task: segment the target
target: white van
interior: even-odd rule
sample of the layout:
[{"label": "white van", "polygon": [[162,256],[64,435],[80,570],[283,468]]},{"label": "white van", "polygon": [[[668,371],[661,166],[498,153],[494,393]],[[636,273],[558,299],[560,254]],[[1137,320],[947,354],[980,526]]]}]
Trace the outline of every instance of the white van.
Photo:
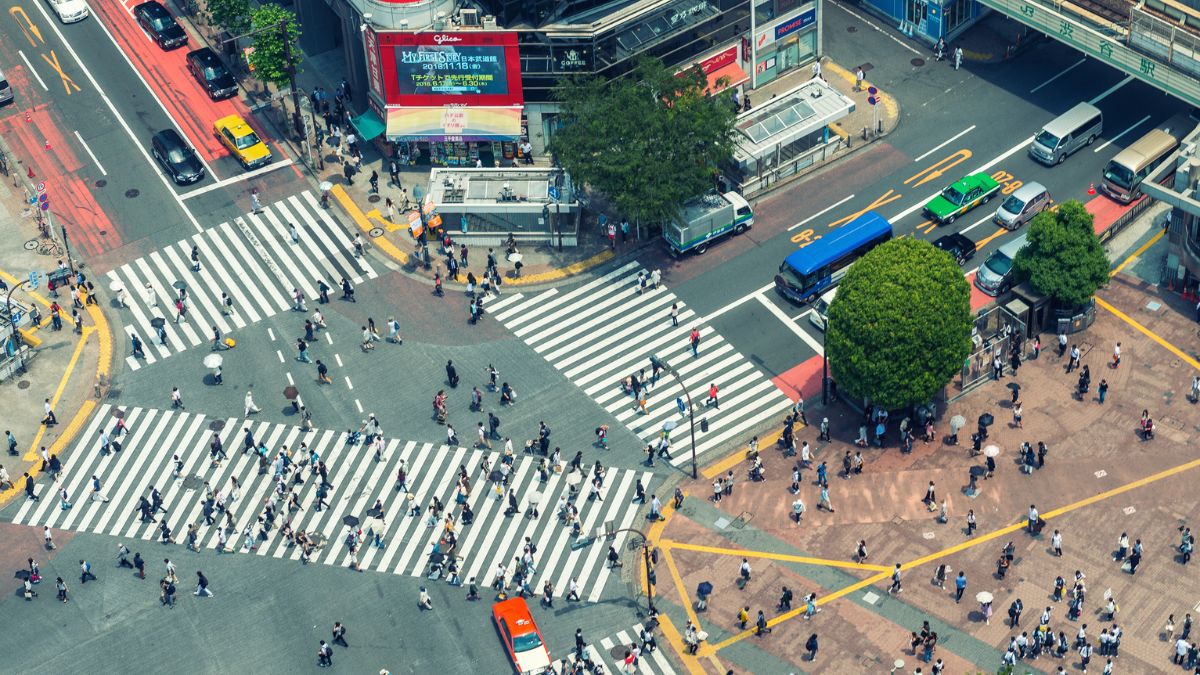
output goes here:
[{"label": "white van", "polygon": [[1103,115],[1099,109],[1089,103],[1081,102],[1043,127],[1035,137],[1028,151],[1031,158],[1048,165],[1054,165],[1063,162],[1068,156],[1086,145],[1091,145],[1102,132],[1103,126]]},{"label": "white van", "polygon": [[1005,244],[989,256],[978,270],[975,279],[975,285],[986,294],[995,297],[1003,294],[1011,287],[1013,276],[1013,263],[1017,254],[1027,244],[1027,235],[1022,235],[1012,241]]},{"label": "white van", "polygon": [[5,76],[1,70],[0,72],[0,105],[6,105],[14,101],[14,96],[11,88]]},{"label": "white van", "polygon": [[834,288],[822,294],[814,306],[813,310],[809,315],[810,322],[818,329],[824,331],[828,322],[828,310],[837,293],[837,287]]}]

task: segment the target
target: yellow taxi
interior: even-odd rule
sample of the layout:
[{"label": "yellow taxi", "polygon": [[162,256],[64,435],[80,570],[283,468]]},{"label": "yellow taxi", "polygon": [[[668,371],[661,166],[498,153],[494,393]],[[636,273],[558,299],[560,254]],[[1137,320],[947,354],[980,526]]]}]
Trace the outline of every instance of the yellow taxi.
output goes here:
[{"label": "yellow taxi", "polygon": [[254,169],[269,164],[273,158],[270,151],[254,130],[237,113],[217,120],[214,124],[214,132],[221,142],[239,161],[247,170]]}]

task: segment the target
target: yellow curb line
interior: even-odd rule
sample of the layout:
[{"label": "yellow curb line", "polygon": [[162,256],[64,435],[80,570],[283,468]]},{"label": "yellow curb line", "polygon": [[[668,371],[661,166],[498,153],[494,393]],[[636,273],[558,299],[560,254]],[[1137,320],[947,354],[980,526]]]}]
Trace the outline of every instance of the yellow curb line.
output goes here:
[{"label": "yellow curb line", "polygon": [[1127,323],[1134,328],[1159,344],[1196,369],[1200,371],[1200,362],[1199,362],[1181,350],[1111,305],[1099,297],[1095,297],[1096,303]]},{"label": "yellow curb line", "polygon": [[[82,405],[60,435],[48,449],[48,454],[61,454],[93,413],[97,405],[93,399],[87,399]],[[14,483],[14,487],[0,493],[0,507],[6,505],[14,496],[23,491],[23,487],[18,487],[19,483]],[[40,473],[40,463],[35,462],[27,471],[32,479]],[[31,453],[36,459],[36,453],[32,451],[24,458],[27,462]]]},{"label": "yellow curb line", "polygon": [[506,278],[503,282],[504,287],[528,285],[558,280],[572,276],[605,262],[615,256],[610,249],[606,249],[584,260],[576,262],[561,268],[554,269],[539,273],[527,275],[515,278]]},{"label": "yellow curb line", "polygon": [[[84,327],[81,337],[77,342],[71,357],[55,391],[51,398],[51,405],[52,409],[56,407],[77,364],[87,340],[97,330],[94,326]],[[22,459],[27,462],[38,459],[37,449],[48,428],[45,424],[39,424],[38,429],[28,451]]]},{"label": "yellow curb line", "polygon": [[[733,452],[709,465],[700,472],[707,480],[723,474],[747,459],[746,455],[749,450],[749,444],[739,447]],[[760,455],[763,448],[769,448],[774,446],[783,435],[783,427],[777,431],[771,432],[759,441]],[[805,428],[804,424],[799,428]]]},{"label": "yellow curb line", "polygon": [[705,675],[704,671],[700,666],[696,657],[686,653],[686,649],[680,632],[676,629],[668,616],[664,614],[659,614],[659,626],[671,647],[675,650],[687,672],[693,675]]},{"label": "yellow curb line", "polygon": [[788,562],[794,562],[827,567],[886,572],[890,572],[892,568],[878,565],[779,553],[768,552],[745,549],[735,549],[694,544],[664,540],[664,544],[673,549],[701,552],[718,555],[739,556],[747,558],[755,558]]},{"label": "yellow curb line", "polygon": [[[363,211],[357,206],[341,185],[333,185],[331,193],[345,211],[364,233],[368,234],[373,228]],[[409,261],[409,256],[395,245],[384,237],[368,238],[372,244],[402,264],[407,265]]]},{"label": "yellow curb line", "polygon": [[1110,272],[1110,278],[1119,273],[1128,265],[1145,252],[1149,248],[1165,235],[1166,230],[1160,230],[1157,234],[1141,246],[1129,256],[1118,266]]}]

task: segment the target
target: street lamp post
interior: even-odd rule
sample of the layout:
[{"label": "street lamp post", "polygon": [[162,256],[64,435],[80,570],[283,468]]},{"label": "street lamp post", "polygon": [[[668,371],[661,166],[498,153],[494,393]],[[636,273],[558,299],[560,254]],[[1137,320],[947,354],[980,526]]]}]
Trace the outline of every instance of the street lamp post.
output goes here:
[{"label": "street lamp post", "polygon": [[691,445],[691,453],[692,479],[698,479],[698,473],[696,453],[695,428],[693,408],[689,393],[687,389],[676,370],[666,362],[656,356],[652,355],[650,357],[652,366],[657,365],[670,374],[674,379],[682,390],[687,403],[687,409],[686,414],[688,419]]},{"label": "street lamp post", "polygon": [[645,570],[648,605],[647,613],[650,614],[654,611],[654,588],[656,585],[656,576],[651,559],[651,549],[650,542],[646,534],[635,528],[630,527],[614,530],[606,533],[606,539],[612,541],[617,534],[624,532],[633,532],[642,538],[641,546]]}]

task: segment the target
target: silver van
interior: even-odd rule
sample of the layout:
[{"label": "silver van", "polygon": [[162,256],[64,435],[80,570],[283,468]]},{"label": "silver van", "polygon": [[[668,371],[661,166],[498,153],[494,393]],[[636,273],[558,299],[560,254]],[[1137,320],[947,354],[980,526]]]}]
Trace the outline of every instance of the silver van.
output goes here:
[{"label": "silver van", "polygon": [[1023,235],[1002,246],[990,255],[979,269],[975,278],[975,285],[982,291],[991,296],[999,296],[1008,290],[1011,286],[1013,275],[1013,262],[1018,252],[1026,245],[1028,235]]},{"label": "silver van", "polygon": [[6,105],[14,101],[14,95],[10,86],[5,76],[1,70],[0,72],[0,105]]},{"label": "silver van", "polygon": [[1039,183],[1031,182],[1025,184],[1008,197],[996,211],[994,220],[997,224],[1010,230],[1016,230],[1050,205],[1051,198],[1047,189]]},{"label": "silver van", "polygon": [[1085,145],[1090,145],[1103,131],[1103,116],[1099,109],[1089,103],[1080,103],[1043,127],[1029,148],[1029,154],[1036,160],[1048,165],[1060,164],[1068,156]]}]

